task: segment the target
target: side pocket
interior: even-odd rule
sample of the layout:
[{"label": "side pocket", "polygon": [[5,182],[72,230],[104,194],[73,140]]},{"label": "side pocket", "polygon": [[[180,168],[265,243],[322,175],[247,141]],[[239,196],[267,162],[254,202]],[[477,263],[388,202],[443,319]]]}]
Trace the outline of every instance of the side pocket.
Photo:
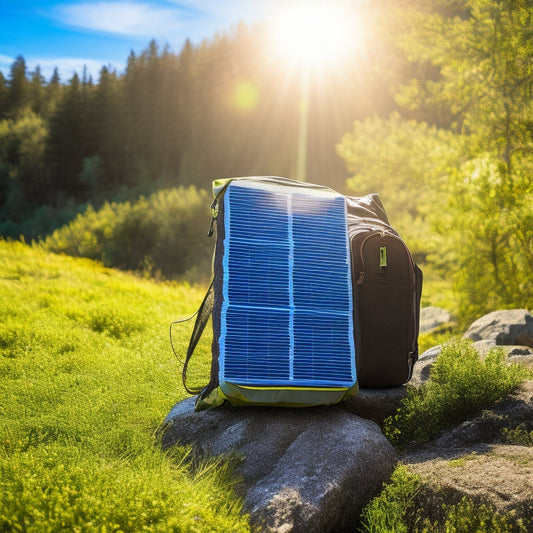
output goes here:
[{"label": "side pocket", "polygon": [[366,275],[359,289],[359,343],[361,355],[358,377],[359,382],[362,387],[380,387],[399,386],[408,380],[410,372],[409,356],[412,349],[412,285],[409,279],[386,279],[382,277]]}]

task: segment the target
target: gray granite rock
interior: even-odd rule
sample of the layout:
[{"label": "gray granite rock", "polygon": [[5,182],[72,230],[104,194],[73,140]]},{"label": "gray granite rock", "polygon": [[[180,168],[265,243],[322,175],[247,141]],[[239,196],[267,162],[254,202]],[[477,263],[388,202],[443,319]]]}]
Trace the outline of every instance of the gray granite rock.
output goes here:
[{"label": "gray granite rock", "polygon": [[264,531],[283,532],[304,532],[353,531],[362,509],[377,492],[390,475],[396,462],[396,452],[375,423],[350,414],[338,406],[295,409],[249,407],[237,408],[226,406],[198,413],[194,411],[194,399],[190,398],[177,404],[165,419],[166,428],[163,434],[163,445],[192,444],[199,453],[222,454],[238,453],[243,459],[235,471],[242,479],[241,487],[246,509],[254,523],[262,526]]},{"label": "gray granite rock", "polygon": [[426,307],[420,309],[420,324],[419,329],[420,333],[426,333],[442,325],[452,322],[452,318],[449,312],[443,308],[432,306]]},{"label": "gray granite rock", "polygon": [[491,340],[497,345],[521,345],[533,347],[533,317],[526,309],[515,309],[511,310],[505,310],[495,311],[484,316],[474,322],[463,336],[474,341]]}]

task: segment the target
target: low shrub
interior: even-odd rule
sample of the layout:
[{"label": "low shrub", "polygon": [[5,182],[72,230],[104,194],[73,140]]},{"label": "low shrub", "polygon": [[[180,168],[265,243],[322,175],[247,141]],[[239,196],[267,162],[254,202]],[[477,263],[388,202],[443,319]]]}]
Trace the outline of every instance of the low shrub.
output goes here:
[{"label": "low shrub", "polygon": [[384,422],[384,433],[395,446],[402,447],[411,442],[424,442],[435,436],[441,431],[463,422],[471,416],[492,405],[516,389],[531,374],[526,368],[517,364],[507,364],[503,350],[497,348],[490,350],[483,360],[469,341],[462,339],[451,341],[444,345],[440,354],[432,368],[429,382],[419,388],[409,387],[398,411]]},{"label": "low shrub", "polygon": [[410,523],[413,512],[413,501],[420,488],[421,481],[419,476],[410,472],[404,465],[400,464],[395,469],[388,483],[384,484],[382,492],[369,503],[363,510],[361,517],[361,525],[360,532],[371,533],[385,533],[389,532],[400,533],[408,533],[412,531],[414,524]]},{"label": "low shrub", "polygon": [[152,276],[162,275],[167,278],[189,277],[201,282],[209,277],[213,242],[205,237],[210,219],[210,200],[206,191],[197,189],[191,186],[158,191],[147,198],[141,196],[137,202],[106,203],[96,211],[91,205],[67,225],[56,230],[42,242],[42,246],[49,251],[99,260],[106,266],[135,271]]}]

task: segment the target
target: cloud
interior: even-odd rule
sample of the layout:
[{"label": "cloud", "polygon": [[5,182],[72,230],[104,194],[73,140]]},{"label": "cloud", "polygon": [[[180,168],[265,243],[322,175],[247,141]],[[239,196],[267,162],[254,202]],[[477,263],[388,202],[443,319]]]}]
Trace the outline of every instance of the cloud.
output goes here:
[{"label": "cloud", "polygon": [[181,10],[177,8],[167,8],[148,3],[143,3],[131,1],[103,1],[99,2],[88,2],[76,4],[63,4],[55,7],[55,16],[66,25],[87,30],[129,36],[150,37],[184,30],[190,16],[190,10]]}]

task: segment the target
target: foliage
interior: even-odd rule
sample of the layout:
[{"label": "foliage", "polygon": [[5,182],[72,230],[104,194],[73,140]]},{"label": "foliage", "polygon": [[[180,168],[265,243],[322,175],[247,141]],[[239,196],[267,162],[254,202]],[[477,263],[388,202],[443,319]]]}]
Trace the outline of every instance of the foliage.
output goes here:
[{"label": "foliage", "polygon": [[518,364],[506,365],[504,353],[501,349],[491,349],[483,360],[468,340],[452,340],[444,346],[431,370],[430,381],[418,388],[410,387],[397,412],[384,421],[384,433],[394,445],[402,447],[413,441],[422,442],[429,440],[444,429],[454,426],[493,404],[515,390],[530,374],[526,368]]},{"label": "foliage", "polygon": [[204,191],[199,191],[192,187],[162,190],[146,198],[142,197],[135,203],[106,203],[96,212],[91,205],[67,225],[57,230],[42,242],[46,250],[99,260],[105,265],[130,270],[155,270],[146,274],[162,274],[167,277],[187,275],[205,279],[209,276],[213,242],[205,237],[210,218],[208,194]]},{"label": "foliage", "polygon": [[44,165],[44,156],[48,134],[48,129],[44,119],[26,107],[13,118],[0,120],[0,160],[9,164],[8,179],[3,179],[0,185],[0,197],[4,198],[4,204],[0,213],[0,219],[9,219],[20,220],[24,213],[25,208],[34,206],[33,202],[25,206],[23,198],[35,198],[47,194],[48,184],[46,180]]},{"label": "foliage", "polygon": [[436,237],[427,238],[430,231],[427,215],[439,216],[443,209],[443,197],[435,194],[447,181],[447,174],[469,157],[467,139],[423,122],[403,119],[398,113],[393,113],[386,119],[374,116],[354,124],[353,132],[345,134],[337,148],[338,153],[345,160],[348,170],[354,174],[347,182],[348,191],[359,196],[377,191],[385,206],[390,220],[408,244],[418,262],[424,261],[431,255],[439,257],[439,264],[445,263],[449,268],[447,247]]},{"label": "foliage", "polygon": [[409,471],[407,467],[400,463],[384,486],[380,494],[365,507],[361,516],[361,525],[358,531],[372,533],[468,533],[482,531],[486,533],[524,533],[528,530],[527,525],[510,514],[499,513],[492,506],[475,502],[470,497],[464,497],[459,503],[443,503],[440,517],[430,516],[432,512],[421,505],[427,497],[421,477]]},{"label": "foliage", "polygon": [[[441,122],[442,111],[451,116],[444,130],[422,122],[407,121],[394,114],[388,121],[375,118],[355,123],[354,133],[346,136],[337,148],[354,175],[349,181],[352,190],[378,190],[390,207],[391,218],[420,259],[427,261],[432,270],[453,279],[458,296],[457,314],[462,326],[485,313],[499,308],[530,307],[533,301],[533,293],[529,283],[533,254],[533,182],[530,177],[533,166],[533,101],[531,97],[533,74],[531,29],[533,18],[533,6],[525,0],[502,2],[490,0],[468,0],[452,4],[436,1],[414,4],[396,12],[399,16],[398,42],[413,67],[411,80],[396,87],[396,98],[407,114],[430,116],[433,124]],[[397,216],[402,211],[411,215]]]},{"label": "foliage", "polygon": [[[178,447],[164,453],[154,433],[174,403],[186,396],[178,381],[179,372],[168,345],[168,324],[175,318],[190,315],[200,302],[204,291],[184,284],[156,283],[109,270],[91,261],[59,256],[19,243],[0,241],[0,396],[0,531],[47,531],[249,531],[247,517],[241,514],[241,502],[234,496],[230,465],[219,461],[193,459],[188,449]],[[201,345],[198,354],[198,370],[206,381],[209,375],[210,349]],[[179,354],[185,350],[188,330],[173,340]]]},{"label": "foliage", "polygon": [[523,446],[533,446],[533,430],[529,431],[527,425],[524,423],[520,423],[517,427],[513,429],[507,428],[503,428],[502,432],[504,441],[510,444],[515,444]]},{"label": "foliage", "polygon": [[422,484],[419,476],[409,471],[401,462],[393,472],[390,479],[384,486],[380,494],[372,500],[363,510],[361,517],[361,524],[360,531],[370,533],[408,533],[413,532],[414,523],[410,523],[408,514],[413,514],[413,501]]},{"label": "foliage", "polygon": [[[520,520],[513,519],[512,515],[499,513],[492,506],[475,502],[465,496],[459,504],[445,506],[444,510],[446,514],[446,521],[444,525],[440,530],[449,533],[469,533],[473,531],[482,531],[485,533],[500,533],[504,531],[508,533],[526,533],[528,530],[527,526]],[[425,527],[421,533],[427,533],[435,531],[435,529]]]},{"label": "foliage", "polygon": [[450,215],[435,223],[441,232],[447,234],[455,243],[458,259],[458,272],[455,281],[457,290],[461,296],[458,313],[463,324],[467,324],[486,313],[501,308],[528,308],[533,303],[533,288],[530,281],[533,264],[533,185],[528,168],[518,168],[518,160],[515,165],[514,175],[509,175],[509,168],[486,153],[450,173],[448,203],[447,207]]}]

